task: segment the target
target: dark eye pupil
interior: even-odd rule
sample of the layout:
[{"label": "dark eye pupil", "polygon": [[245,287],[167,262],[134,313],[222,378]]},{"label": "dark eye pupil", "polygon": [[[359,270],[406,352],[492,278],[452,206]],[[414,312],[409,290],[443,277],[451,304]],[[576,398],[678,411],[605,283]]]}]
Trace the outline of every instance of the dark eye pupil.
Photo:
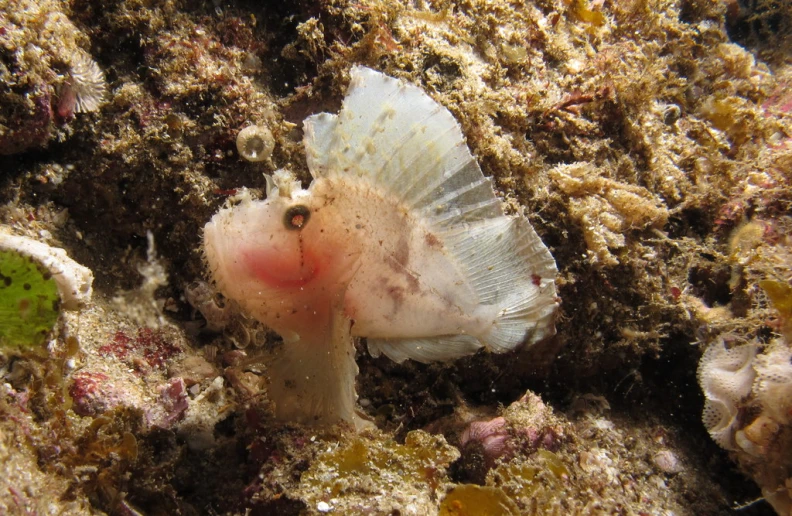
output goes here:
[{"label": "dark eye pupil", "polygon": [[310,217],[310,212],[308,208],[302,205],[297,205],[289,208],[285,213],[284,220],[284,224],[287,229],[294,230],[302,229],[307,223]]}]

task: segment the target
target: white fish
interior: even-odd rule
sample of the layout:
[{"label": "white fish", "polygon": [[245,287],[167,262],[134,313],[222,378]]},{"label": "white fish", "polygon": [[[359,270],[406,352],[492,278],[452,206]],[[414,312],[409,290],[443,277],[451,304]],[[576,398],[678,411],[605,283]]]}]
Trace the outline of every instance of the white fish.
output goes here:
[{"label": "white fish", "polygon": [[557,270],[552,257],[524,216],[505,216],[502,204],[472,156],[451,113],[418,88],[359,65],[351,70],[351,83],[338,116],[324,113],[306,118],[304,142],[313,182],[306,191],[287,172],[278,171],[265,201],[246,201],[217,213],[204,229],[205,256],[219,290],[249,314],[279,333],[284,341],[268,368],[270,378],[269,395],[279,419],[326,425],[344,421],[360,429],[367,423],[356,414],[354,337],[366,337],[369,351],[376,357],[382,352],[393,360],[446,361],[470,354],[483,346],[494,352],[504,352],[553,334],[557,300],[554,281]]}]

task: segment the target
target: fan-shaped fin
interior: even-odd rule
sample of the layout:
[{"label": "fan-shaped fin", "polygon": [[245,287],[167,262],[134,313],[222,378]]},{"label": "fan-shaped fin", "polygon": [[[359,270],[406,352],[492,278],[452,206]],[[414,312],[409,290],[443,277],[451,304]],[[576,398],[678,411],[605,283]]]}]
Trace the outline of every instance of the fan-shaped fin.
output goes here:
[{"label": "fan-shaped fin", "polygon": [[432,230],[439,230],[460,222],[504,215],[501,204],[466,145],[460,127],[449,111],[437,103],[419,88],[358,65],[352,69],[350,87],[339,115],[320,114],[309,117],[305,122],[305,143],[309,166],[314,177],[327,177],[357,175],[393,195],[407,207],[421,213]]},{"label": "fan-shaped fin", "polygon": [[525,341],[534,343],[554,333],[553,317],[557,304],[554,281],[556,270],[554,259],[525,218],[503,216],[458,226],[445,232],[444,243],[464,269],[482,304],[500,307],[500,312],[489,331],[479,337],[492,351],[503,352],[513,348]]},{"label": "fan-shaped fin", "polygon": [[466,145],[459,125],[451,114],[419,88],[358,65],[352,69],[349,90],[338,115],[318,114],[305,120],[305,144],[312,175],[316,178],[358,177],[397,199],[441,241],[471,283],[482,304],[490,311],[496,306],[498,316],[482,335],[441,336],[417,340],[371,339],[368,346],[373,354],[384,353],[397,362],[410,358],[420,361],[448,360],[469,354],[483,344],[496,353],[510,350],[526,341],[533,343],[554,333],[553,317],[557,304],[555,285],[556,266],[552,257],[524,216],[504,216],[502,203],[494,193],[490,179],[485,178]]}]

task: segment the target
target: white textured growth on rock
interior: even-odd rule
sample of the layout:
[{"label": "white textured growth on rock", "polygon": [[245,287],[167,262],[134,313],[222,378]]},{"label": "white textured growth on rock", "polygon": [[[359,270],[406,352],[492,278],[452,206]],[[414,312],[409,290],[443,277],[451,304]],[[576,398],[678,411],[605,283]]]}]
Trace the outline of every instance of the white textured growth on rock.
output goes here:
[{"label": "white textured growth on rock", "polygon": [[766,414],[778,423],[789,425],[792,421],[792,351],[785,345],[776,340],[776,346],[756,358],[754,367],[757,373],[757,377],[754,387],[754,391]]},{"label": "white textured growth on rock", "polygon": [[713,439],[722,447],[729,450],[736,449],[734,438],[735,425],[738,412],[738,404],[750,395],[754,379],[756,375],[752,364],[758,348],[754,343],[747,343],[728,348],[723,339],[719,339],[707,348],[700,361],[698,372],[698,378],[706,399],[702,419],[705,426]]},{"label": "white textured growth on rock", "polygon": [[75,310],[90,303],[92,295],[93,274],[91,270],[79,264],[70,258],[64,249],[52,247],[42,242],[26,237],[7,234],[4,229],[0,228],[0,250],[12,250],[34,259],[50,272],[57,285],[61,299],[61,307],[70,310]]}]

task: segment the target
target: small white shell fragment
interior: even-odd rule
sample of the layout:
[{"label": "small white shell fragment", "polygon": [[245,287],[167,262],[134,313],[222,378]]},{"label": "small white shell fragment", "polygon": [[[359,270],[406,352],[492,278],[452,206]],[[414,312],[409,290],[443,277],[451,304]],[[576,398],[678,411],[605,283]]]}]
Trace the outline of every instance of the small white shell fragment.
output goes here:
[{"label": "small white shell fragment", "polygon": [[677,457],[675,453],[669,450],[661,450],[654,454],[652,459],[654,464],[664,473],[671,475],[680,473],[685,469],[681,462]]},{"label": "small white shell fragment", "polygon": [[317,503],[317,510],[322,513],[325,513],[331,511],[331,507],[327,502],[321,501]]},{"label": "small white shell fragment", "polygon": [[236,141],[237,149],[241,157],[251,162],[259,162],[267,160],[272,154],[274,147],[274,142],[273,137],[268,128],[258,125],[251,125],[241,130],[238,134]]},{"label": "small white shell fragment", "polygon": [[92,290],[93,274],[91,270],[79,264],[70,258],[64,249],[52,247],[42,242],[26,237],[8,234],[6,228],[0,228],[0,250],[12,250],[34,259],[52,273],[53,278],[57,285],[61,298],[61,308],[69,310],[76,310],[90,303],[92,296]]}]

